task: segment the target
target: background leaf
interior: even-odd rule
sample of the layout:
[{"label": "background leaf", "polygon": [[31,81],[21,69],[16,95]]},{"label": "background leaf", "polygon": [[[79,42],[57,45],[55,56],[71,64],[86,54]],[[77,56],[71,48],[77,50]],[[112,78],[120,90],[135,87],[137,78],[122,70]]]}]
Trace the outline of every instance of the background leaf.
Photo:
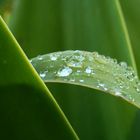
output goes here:
[{"label": "background leaf", "polygon": [[[37,55],[60,50],[74,49],[83,50],[93,51],[97,51],[102,54],[116,58],[120,61],[126,61],[130,66],[132,63],[132,58],[130,55],[130,50],[126,41],[126,37],[124,33],[124,27],[123,29],[118,9],[116,6],[116,0],[109,1],[111,0],[104,1],[98,0],[76,0],[59,0],[61,1],[53,0],[55,1],[47,0],[34,1],[22,0],[21,1],[15,0],[15,8],[12,16],[11,17],[10,26],[15,35],[18,40],[22,45],[26,53],[29,58],[33,57]],[[55,97],[78,133],[81,139],[123,140],[127,139],[128,133],[130,130],[135,114],[136,109],[128,104],[124,102],[107,95],[101,94],[87,94],[93,92],[97,92],[99,91],[87,89],[80,87],[68,85],[53,84],[46,84],[52,92]]]}]

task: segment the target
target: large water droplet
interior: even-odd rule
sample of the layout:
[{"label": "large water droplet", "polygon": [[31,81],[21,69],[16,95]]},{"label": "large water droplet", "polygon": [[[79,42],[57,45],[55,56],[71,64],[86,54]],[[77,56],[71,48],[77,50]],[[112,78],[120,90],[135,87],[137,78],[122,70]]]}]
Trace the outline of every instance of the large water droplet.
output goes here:
[{"label": "large water droplet", "polygon": [[84,54],[80,51],[74,51],[74,55],[72,55],[67,57],[68,61],[67,65],[71,67],[74,67],[81,68],[83,64],[83,60],[86,58],[82,55]]},{"label": "large water droplet", "polygon": [[63,67],[65,68],[61,69],[57,72],[57,76],[61,77],[65,77],[70,75],[72,73],[72,69],[68,67]]}]

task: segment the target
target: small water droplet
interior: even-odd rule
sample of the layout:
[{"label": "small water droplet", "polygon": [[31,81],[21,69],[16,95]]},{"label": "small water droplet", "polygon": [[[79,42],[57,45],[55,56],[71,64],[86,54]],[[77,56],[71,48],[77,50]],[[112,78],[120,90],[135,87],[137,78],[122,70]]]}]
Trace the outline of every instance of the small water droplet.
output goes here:
[{"label": "small water droplet", "polygon": [[80,71],[82,70],[77,70],[78,73],[82,72]]},{"label": "small water droplet", "polygon": [[43,78],[47,75],[44,73],[40,73],[40,77]]},{"label": "small water droplet", "polygon": [[63,67],[65,68],[61,69],[57,72],[58,76],[63,77],[69,76],[72,72],[72,69],[68,67]]},{"label": "small water droplet", "polygon": [[121,67],[126,69],[127,67],[127,63],[125,62],[120,62],[119,64]]},{"label": "small water droplet", "polygon": [[48,72],[47,70],[43,72],[39,72],[41,73],[39,74],[42,79],[45,78]]},{"label": "small water droplet", "polygon": [[120,90],[121,89],[116,89],[118,88],[114,89],[114,94],[117,96],[121,96],[122,94]]},{"label": "small water droplet", "polygon": [[68,61],[67,65],[71,67],[74,67],[81,68],[83,64],[83,60],[86,58],[82,55],[84,54],[80,51],[74,51],[74,55],[73,55],[66,57],[68,58],[67,62]]},{"label": "small water droplet", "polygon": [[94,58],[92,56],[88,56],[89,61],[93,62]]},{"label": "small water droplet", "polygon": [[84,82],[84,80],[80,79],[79,82]]},{"label": "small water droplet", "polygon": [[53,62],[54,61],[57,60],[57,56],[52,54],[51,53],[50,58]]},{"label": "small water droplet", "polygon": [[37,59],[40,60],[42,60],[44,58],[40,55],[38,55]]},{"label": "small water droplet", "polygon": [[117,59],[113,59],[113,61],[116,65],[117,63]]},{"label": "small water droplet", "polygon": [[101,83],[99,82],[97,87],[105,91],[109,90],[108,89],[104,83]]},{"label": "small water droplet", "polygon": [[140,92],[140,88],[137,87],[135,88],[138,93]]},{"label": "small water droplet", "polygon": [[130,94],[125,94],[127,95],[123,95],[130,101],[133,101],[135,99],[133,98],[132,97]]},{"label": "small water droplet", "polygon": [[31,63],[32,63],[32,59],[28,61],[30,62]]},{"label": "small water droplet", "polygon": [[87,67],[85,71],[88,75],[89,74],[93,72],[92,71],[91,67]]},{"label": "small water droplet", "polygon": [[75,82],[75,79],[70,79],[71,82]]},{"label": "small water droplet", "polygon": [[99,57],[99,56],[98,52],[92,52],[93,56],[95,57]]},{"label": "small water droplet", "polygon": [[78,68],[82,67],[82,62],[78,62],[72,61],[68,63],[68,66],[73,67],[78,67]]}]

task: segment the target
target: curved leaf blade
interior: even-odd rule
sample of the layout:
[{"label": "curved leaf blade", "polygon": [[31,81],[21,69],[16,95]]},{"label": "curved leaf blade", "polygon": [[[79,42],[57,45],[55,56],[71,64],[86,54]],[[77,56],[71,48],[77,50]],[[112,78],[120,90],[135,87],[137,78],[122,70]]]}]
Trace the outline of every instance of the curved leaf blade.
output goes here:
[{"label": "curved leaf blade", "polygon": [[113,95],[122,97],[124,99],[140,108],[140,83],[137,75],[133,69],[133,68],[127,66],[126,62],[122,62],[118,64],[116,59],[111,59],[110,57],[106,57],[102,55],[100,55],[96,52],[90,53],[92,52],[81,51],[77,51],[79,50],[73,51],[69,50],[69,51],[50,53],[52,54],[43,55],[32,59],[31,62],[39,74],[42,79],[46,82],[58,82],[74,84],[88,87],[100,90],[109,93]]},{"label": "curved leaf blade", "polygon": [[0,18],[0,125],[0,139],[43,139],[41,140],[50,139],[79,139],[67,119],[50,92],[49,91],[32,66],[29,62],[28,59],[22,50],[14,37],[1,17]]}]

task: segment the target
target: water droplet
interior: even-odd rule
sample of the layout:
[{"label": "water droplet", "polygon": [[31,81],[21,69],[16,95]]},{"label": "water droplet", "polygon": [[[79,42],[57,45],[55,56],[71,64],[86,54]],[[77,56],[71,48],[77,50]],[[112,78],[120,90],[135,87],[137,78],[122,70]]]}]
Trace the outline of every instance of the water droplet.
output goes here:
[{"label": "water droplet", "polygon": [[140,87],[139,89],[137,85],[136,88],[135,88],[138,93],[140,92]]},{"label": "water droplet", "polygon": [[70,79],[71,82],[75,82],[75,79]]},{"label": "water droplet", "polygon": [[78,73],[82,72],[80,71],[82,70],[77,70]]},{"label": "water droplet", "polygon": [[74,67],[81,68],[83,64],[83,61],[85,58],[82,53],[81,51],[74,51],[74,55],[69,56],[66,58],[68,58],[67,62],[68,61],[67,65],[71,67]]},{"label": "water droplet", "polygon": [[121,67],[126,69],[127,67],[127,63],[125,62],[120,62],[119,64]]},{"label": "water droplet", "polygon": [[121,96],[122,94],[120,90],[120,89],[115,88],[114,90],[114,94],[117,96]]},{"label": "water droplet", "polygon": [[105,85],[104,83],[98,83],[98,86],[97,87],[105,91],[109,90],[108,89]]},{"label": "water droplet", "polygon": [[40,73],[40,77],[43,78],[47,75],[43,72],[44,73]]},{"label": "water droplet", "polygon": [[57,60],[57,57],[59,56],[54,55],[50,55],[50,59],[53,61]]},{"label": "water droplet", "polygon": [[85,71],[86,73],[90,74],[92,71],[91,67],[87,67]]},{"label": "water droplet", "polygon": [[57,72],[58,76],[63,77],[69,76],[72,72],[72,69],[68,67],[63,67],[65,68],[61,69]]},{"label": "water droplet", "polygon": [[80,62],[70,61],[68,64],[68,66],[73,67],[78,67],[78,68],[82,67],[82,62]]},{"label": "water droplet", "polygon": [[133,101],[135,99],[133,98],[132,97],[130,94],[125,94],[127,95],[123,95],[130,101]]},{"label": "water droplet", "polygon": [[32,59],[28,61],[30,62],[31,63],[32,63]]},{"label": "water droplet", "polygon": [[99,57],[99,56],[98,52],[92,52],[93,56],[95,57]]},{"label": "water droplet", "polygon": [[94,60],[92,56],[88,56],[89,61],[93,62],[93,60]]},{"label": "water droplet", "polygon": [[42,60],[43,58],[40,54],[37,58],[38,60]]},{"label": "water droplet", "polygon": [[80,79],[79,82],[84,82],[84,80]]},{"label": "water droplet", "polygon": [[113,59],[113,61],[116,65],[117,63],[117,59]]},{"label": "water droplet", "polygon": [[47,70],[43,72],[39,72],[41,73],[39,74],[42,79],[45,78],[48,72]]}]

